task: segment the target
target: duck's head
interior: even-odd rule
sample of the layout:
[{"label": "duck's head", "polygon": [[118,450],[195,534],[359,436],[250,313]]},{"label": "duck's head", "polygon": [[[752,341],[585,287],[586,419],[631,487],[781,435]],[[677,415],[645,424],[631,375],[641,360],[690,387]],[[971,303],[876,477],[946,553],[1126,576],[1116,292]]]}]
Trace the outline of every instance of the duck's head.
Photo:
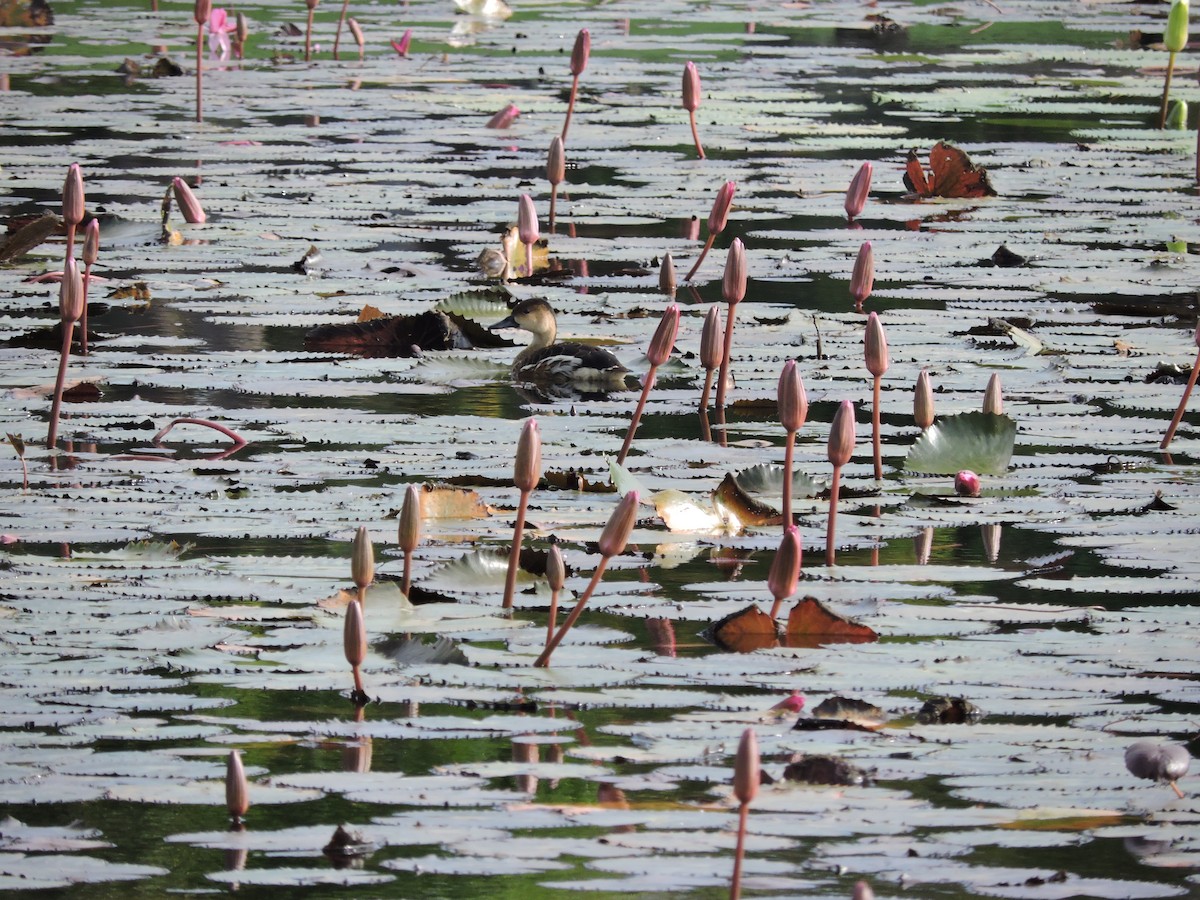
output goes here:
[{"label": "duck's head", "polygon": [[534,344],[538,346],[547,346],[553,343],[557,332],[555,315],[549,303],[542,298],[531,298],[520,301],[511,311],[510,315],[491,326],[489,330],[496,330],[504,328],[518,328],[532,333],[535,339]]}]

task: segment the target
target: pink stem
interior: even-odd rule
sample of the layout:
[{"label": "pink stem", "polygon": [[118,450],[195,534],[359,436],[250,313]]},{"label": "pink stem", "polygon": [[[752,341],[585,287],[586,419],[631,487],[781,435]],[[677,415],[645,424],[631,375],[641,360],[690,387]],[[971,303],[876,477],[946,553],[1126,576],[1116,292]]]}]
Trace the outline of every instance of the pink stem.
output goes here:
[{"label": "pink stem", "polygon": [[212,428],[233,440],[237,446],[247,445],[248,441],[229,428],[211,420],[191,417],[176,418],[157,433],[153,439],[154,443],[158,444],[175,425],[184,424],[192,424]]},{"label": "pink stem", "polygon": [[413,555],[412,551],[406,551],[404,555],[404,564],[402,586],[402,592],[407,598],[410,588],[411,567]]},{"label": "pink stem", "polygon": [[92,263],[86,263],[82,287],[83,301],[82,311],[80,320],[81,334],[81,354],[85,356],[88,354],[88,317],[87,312],[88,294],[88,290],[91,278]]},{"label": "pink stem", "polygon": [[62,322],[63,331],[62,344],[54,394],[50,416],[50,422],[47,440],[47,447],[52,448],[56,447],[58,425],[65,378],[68,363],[74,323],[70,322]]},{"label": "pink stem", "polygon": [[504,595],[502,607],[507,610],[512,608],[515,590],[515,584],[519,563],[527,506],[531,491],[521,490],[520,495],[512,545],[507,570]]},{"label": "pink stem", "polygon": [[782,522],[784,531],[793,524],[792,503],[792,474],[796,431],[788,431],[785,446]]},{"label": "pink stem", "polygon": [[334,60],[340,60],[339,54],[340,38],[347,12],[349,0],[343,0],[335,37],[332,53]]},{"label": "pink stem", "polygon": [[576,98],[579,79],[579,75],[574,75],[570,94],[568,107],[561,135],[562,142],[566,143],[567,135],[571,121]]},{"label": "pink stem", "polygon": [[1191,374],[1182,397],[1180,404],[1160,445],[1160,449],[1166,450],[1171,442],[1176,430],[1181,422],[1187,403],[1200,375],[1200,350],[1198,350],[1197,356],[1194,362]]},{"label": "pink stem", "polygon": [[311,58],[311,37],[314,18],[314,9],[310,8],[308,12],[305,39],[305,63],[310,62]]},{"label": "pink stem", "polygon": [[529,243],[525,245],[527,258],[526,263],[527,276],[532,276],[534,271],[533,254],[533,243]]},{"label": "pink stem", "polygon": [[700,266],[703,262],[707,254],[713,245],[716,235],[710,232],[700,255],[687,275],[684,281],[690,281],[693,277]]},{"label": "pink stem", "polygon": [[556,203],[558,187],[556,184],[552,186],[552,191],[549,210],[549,230],[551,234],[555,234],[556,208]]},{"label": "pink stem", "polygon": [[836,465],[833,469],[833,476],[830,494],[830,503],[827,523],[826,542],[826,565],[831,566],[835,565],[836,552],[835,547],[836,522],[837,508],[840,487],[841,467]]},{"label": "pink stem", "polygon": [[617,459],[617,464],[622,465],[629,451],[636,430],[638,426],[650,392],[655,382],[657,366],[651,366],[646,378],[643,388],[620,452]]},{"label": "pink stem", "polygon": [[203,25],[198,23],[197,28],[196,71],[196,122],[203,122],[202,103],[203,44]]},{"label": "pink stem", "polygon": [[689,115],[691,130],[695,146],[700,159],[707,159],[698,134],[696,122],[695,111],[691,110]]},{"label": "pink stem", "polygon": [[749,804],[741,803],[739,811],[739,820],[733,872],[730,891],[730,900],[739,900],[741,893],[741,878],[745,847],[745,841],[748,819]]},{"label": "pink stem", "polygon": [[873,381],[873,413],[872,417],[873,429],[873,451],[875,480],[882,481],[881,442],[881,416],[880,403],[881,377],[876,375]]},{"label": "pink stem", "polygon": [[555,634],[547,643],[542,653],[534,663],[534,667],[544,667],[548,666],[552,653],[561,642],[567,632],[575,623],[579,617],[585,605],[597,586],[607,566],[609,557],[603,555],[590,581],[574,608]]},{"label": "pink stem", "polygon": [[546,647],[548,648],[553,636],[556,624],[557,614],[559,599],[559,590],[553,590],[550,604],[550,608],[547,626]]},{"label": "pink stem", "polygon": [[700,406],[701,410],[706,410],[707,408],[714,377],[714,370],[708,369],[706,373],[705,381],[700,402]]}]

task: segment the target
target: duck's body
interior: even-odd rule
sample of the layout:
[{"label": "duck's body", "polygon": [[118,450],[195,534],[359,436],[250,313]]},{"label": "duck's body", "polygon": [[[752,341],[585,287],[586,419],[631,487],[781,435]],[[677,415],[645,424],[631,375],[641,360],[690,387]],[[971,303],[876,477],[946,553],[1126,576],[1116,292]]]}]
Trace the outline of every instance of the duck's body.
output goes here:
[{"label": "duck's body", "polygon": [[530,332],[533,336],[531,343],[517,355],[512,365],[513,378],[517,381],[538,384],[559,384],[570,383],[580,387],[615,390],[624,388],[628,371],[612,353],[600,347],[578,342],[556,343],[557,325],[553,310],[545,299],[531,298],[518,303],[507,318],[491,326],[491,330],[514,327]]}]

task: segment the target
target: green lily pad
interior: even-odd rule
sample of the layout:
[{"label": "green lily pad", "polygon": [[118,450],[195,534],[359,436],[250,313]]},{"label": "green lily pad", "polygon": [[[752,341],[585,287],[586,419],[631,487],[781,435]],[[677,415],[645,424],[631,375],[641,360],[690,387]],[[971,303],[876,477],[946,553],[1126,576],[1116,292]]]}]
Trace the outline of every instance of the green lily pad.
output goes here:
[{"label": "green lily pad", "polygon": [[1013,451],[1016,429],[1016,422],[1006,415],[973,411],[939,419],[916,440],[905,461],[904,470],[932,474],[954,474],[965,468],[980,474],[1001,475],[1007,471]]}]

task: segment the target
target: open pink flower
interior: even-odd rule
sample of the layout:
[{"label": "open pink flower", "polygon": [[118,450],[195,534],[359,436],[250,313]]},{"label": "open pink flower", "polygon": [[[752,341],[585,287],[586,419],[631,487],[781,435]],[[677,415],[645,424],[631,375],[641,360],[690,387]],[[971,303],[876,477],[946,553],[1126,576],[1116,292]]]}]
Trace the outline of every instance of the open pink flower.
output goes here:
[{"label": "open pink flower", "polygon": [[213,8],[207,22],[208,36],[210,54],[223,61],[229,59],[231,52],[231,42],[230,35],[238,29],[236,23],[230,20],[224,8]]}]

